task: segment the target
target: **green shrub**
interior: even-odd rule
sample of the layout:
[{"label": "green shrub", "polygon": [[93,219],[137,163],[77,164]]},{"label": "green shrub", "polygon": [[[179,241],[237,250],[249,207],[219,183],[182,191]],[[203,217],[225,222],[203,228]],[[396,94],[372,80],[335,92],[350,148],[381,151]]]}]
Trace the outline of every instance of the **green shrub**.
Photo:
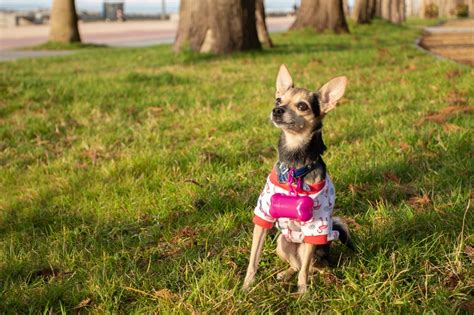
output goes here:
[{"label": "green shrub", "polygon": [[439,10],[438,6],[432,3],[425,7],[425,10],[424,14],[425,18],[437,18],[439,14]]},{"label": "green shrub", "polygon": [[466,4],[459,4],[455,6],[454,12],[455,16],[459,18],[464,18],[468,17],[469,13],[469,6]]}]

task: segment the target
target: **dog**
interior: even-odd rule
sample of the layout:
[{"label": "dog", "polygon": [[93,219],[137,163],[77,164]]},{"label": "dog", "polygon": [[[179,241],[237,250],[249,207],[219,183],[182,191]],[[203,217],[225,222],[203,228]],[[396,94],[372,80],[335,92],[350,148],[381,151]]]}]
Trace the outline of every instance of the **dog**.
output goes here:
[{"label": "dog", "polygon": [[[298,293],[305,293],[308,288],[308,274],[316,256],[328,258],[331,241],[338,239],[349,248],[354,249],[348,228],[338,217],[332,217],[335,198],[334,187],[327,172],[322,156],[326,148],[322,138],[322,120],[336,105],[345,92],[347,78],[343,76],[332,79],[315,92],[294,86],[290,73],[285,65],[281,64],[276,81],[276,100],[270,116],[272,123],[281,130],[278,146],[278,160],[268,178],[264,189],[258,200],[253,220],[254,226],[251,252],[243,289],[248,290],[254,281],[267,231],[275,225],[282,231],[277,240],[277,253],[280,258],[289,263],[290,267],[277,275],[277,279],[288,279],[298,271]],[[306,222],[284,218],[275,219],[269,213],[269,208],[272,201],[271,196],[276,193],[287,193],[291,188],[288,182],[289,176],[300,179],[302,184],[299,193],[309,196],[314,200],[312,219]]]}]

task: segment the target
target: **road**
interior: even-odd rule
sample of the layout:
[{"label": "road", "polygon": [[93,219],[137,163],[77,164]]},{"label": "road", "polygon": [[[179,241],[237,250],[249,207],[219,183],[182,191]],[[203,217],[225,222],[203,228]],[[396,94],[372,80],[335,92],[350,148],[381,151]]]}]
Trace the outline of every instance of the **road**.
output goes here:
[{"label": "road", "polygon": [[[173,42],[177,28],[177,21],[159,21],[138,21],[116,22],[101,22],[81,23],[79,25],[82,41],[87,43],[104,44],[114,47],[140,47]],[[0,52],[11,50],[19,49],[26,46],[33,46],[47,41],[49,28],[49,25],[32,25],[30,26],[22,26],[11,28],[4,28],[0,29]],[[270,32],[277,32],[287,30],[294,19],[294,17],[267,18],[267,24]]]}]

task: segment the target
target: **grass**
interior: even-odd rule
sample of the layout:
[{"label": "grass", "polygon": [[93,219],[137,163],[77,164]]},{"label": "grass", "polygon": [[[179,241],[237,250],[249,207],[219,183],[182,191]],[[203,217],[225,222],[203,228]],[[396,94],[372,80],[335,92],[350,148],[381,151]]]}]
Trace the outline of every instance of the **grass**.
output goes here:
[{"label": "grass", "polygon": [[[473,119],[468,106],[474,95],[473,68],[433,58],[412,45],[421,29],[407,25],[400,27],[377,21],[373,25],[352,27],[351,35],[316,34],[308,32],[274,34],[275,49],[216,57],[191,53],[173,54],[168,45],[137,49],[97,48],[68,56],[1,63],[0,146],[0,313],[80,312],[107,313],[193,312],[226,313],[467,313],[472,310],[473,276],[473,210],[468,211],[473,179]],[[346,95],[340,106],[325,119],[324,136],[329,149],[324,157],[337,190],[336,212],[347,219],[361,252],[351,253],[338,243],[334,245],[332,267],[312,279],[310,293],[300,297],[294,295],[296,280],[280,284],[274,275],[286,266],[275,255],[275,231],[266,242],[255,287],[248,295],[240,291],[250,250],[253,206],[276,157],[275,148],[278,132],[268,121],[277,69],[281,63],[287,63],[297,85],[317,88],[333,77],[344,74],[350,79]]]},{"label": "grass", "polygon": [[48,41],[46,42],[38,45],[23,47],[22,50],[36,50],[45,51],[43,50],[51,51],[62,50],[60,51],[67,50],[91,49],[98,48],[103,48],[108,47],[105,45],[89,43],[81,43],[77,42],[73,43],[64,43],[52,41]]}]

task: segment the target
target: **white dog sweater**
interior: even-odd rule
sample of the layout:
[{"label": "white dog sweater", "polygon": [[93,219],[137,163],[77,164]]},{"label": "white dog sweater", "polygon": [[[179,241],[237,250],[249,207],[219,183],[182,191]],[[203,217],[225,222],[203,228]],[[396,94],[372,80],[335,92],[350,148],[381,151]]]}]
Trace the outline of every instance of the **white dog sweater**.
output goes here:
[{"label": "white dog sweater", "polygon": [[264,188],[258,200],[254,213],[253,223],[270,230],[276,222],[277,227],[282,233],[288,241],[298,243],[304,242],[319,245],[328,244],[330,241],[339,239],[339,232],[332,230],[333,223],[332,216],[335,200],[335,188],[328,174],[325,180],[310,186],[305,185],[306,190],[301,190],[298,194],[310,196],[314,201],[313,212],[313,217],[309,221],[303,222],[296,220],[285,218],[274,219],[269,213],[272,194],[279,193],[289,195],[289,185],[286,183],[279,183],[275,168],[268,177]]}]

